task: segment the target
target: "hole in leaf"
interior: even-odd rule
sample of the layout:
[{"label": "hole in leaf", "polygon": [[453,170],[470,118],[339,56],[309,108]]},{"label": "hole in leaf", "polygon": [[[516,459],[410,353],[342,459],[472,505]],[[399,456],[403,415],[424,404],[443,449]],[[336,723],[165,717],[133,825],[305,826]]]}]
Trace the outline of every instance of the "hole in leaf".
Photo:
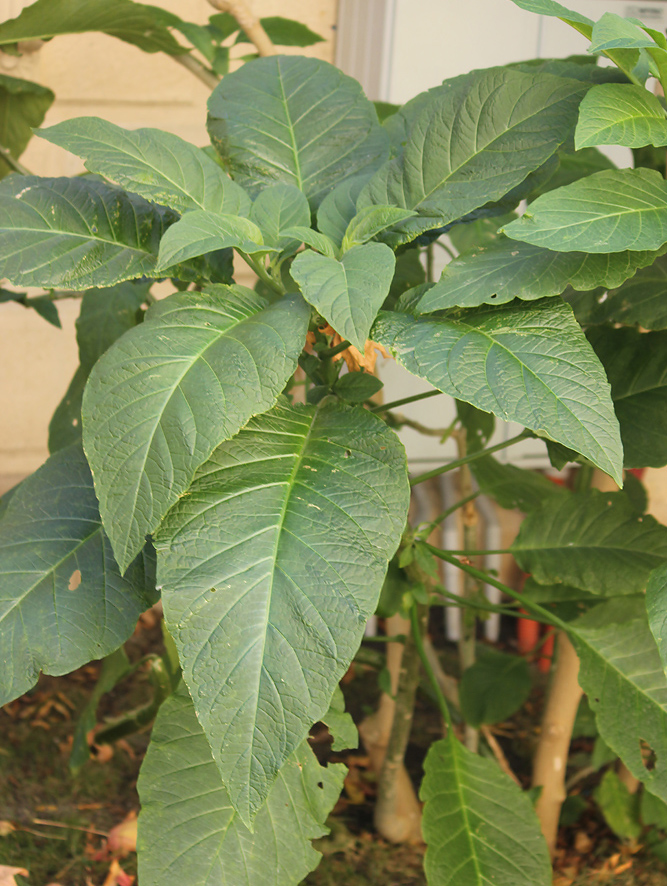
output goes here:
[{"label": "hole in leaf", "polygon": [[640,738],[639,743],[642,760],[644,766],[647,771],[653,771],[655,768],[657,760],[657,756],[655,752],[648,742]]},{"label": "hole in leaf", "polygon": [[346,449],[344,453],[344,458],[349,458],[351,455],[351,450],[347,449]]},{"label": "hole in leaf", "polygon": [[69,579],[68,590],[73,591],[77,589],[80,586],[82,578],[81,571],[77,568],[72,574]]},{"label": "hole in leaf", "polygon": [[495,293],[491,295],[492,300],[493,299],[497,298],[497,293],[496,295]]},{"label": "hole in leaf", "polygon": [[317,783],[317,787],[321,789],[323,789],[323,781],[322,783],[321,781]]}]

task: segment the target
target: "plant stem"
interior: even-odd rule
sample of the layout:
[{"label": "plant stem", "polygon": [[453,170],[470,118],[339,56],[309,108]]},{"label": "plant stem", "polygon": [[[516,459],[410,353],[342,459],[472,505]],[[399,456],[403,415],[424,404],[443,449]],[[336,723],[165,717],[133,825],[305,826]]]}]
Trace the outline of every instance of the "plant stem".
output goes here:
[{"label": "plant stem", "polygon": [[[460,670],[462,674],[475,664],[476,654],[477,617],[474,609],[468,608],[461,613],[461,634],[458,644]],[[470,501],[462,510],[463,542],[464,548],[470,548],[466,556],[474,556],[474,547],[477,542],[478,517],[474,501]],[[467,498],[473,491],[471,470],[468,464],[463,464],[459,470],[460,493]],[[463,591],[464,599],[471,600],[479,594],[478,579],[464,572]],[[464,739],[466,747],[473,753],[477,753],[479,744],[479,731],[466,723]],[[457,437],[459,456],[464,459],[467,455],[467,433],[463,428]]]},{"label": "plant stem", "polygon": [[237,250],[241,257],[255,273],[271,290],[280,295],[284,295],[286,290],[270,275],[260,261],[258,261],[251,256],[239,250]]},{"label": "plant stem", "polygon": [[448,728],[452,728],[452,722],[449,708],[440,684],[432,667],[424,646],[423,638],[422,623],[426,619],[421,616],[417,604],[413,603],[410,611],[412,630],[412,636],[417,653],[432,686],[435,694],[439,710]]},{"label": "plant stem", "polygon": [[424,425],[401,414],[396,414],[392,413],[388,422],[392,428],[405,426],[411,428],[424,435],[438,437],[443,443],[452,433],[456,420],[446,428],[432,428]]},{"label": "plant stem", "polygon": [[24,166],[15,158],[12,155],[8,149],[0,145],[0,158],[6,162],[14,172],[24,175],[32,175],[33,173]]},{"label": "plant stem", "polygon": [[385,412],[398,407],[442,394],[442,392],[437,390],[430,391],[404,398],[385,404],[381,404],[374,407],[369,411],[378,412]]},{"label": "plant stem", "polygon": [[189,54],[183,54],[170,56],[173,60],[188,70],[192,73],[211,90],[215,89],[220,82],[219,78],[201,62],[196,58]]},{"label": "plant stem", "polygon": [[444,250],[451,258],[453,261],[458,256],[453,252],[446,244],[439,240],[434,241],[434,243]]},{"label": "plant stem", "polygon": [[427,537],[432,531],[452,514],[460,508],[476,498],[481,494],[481,490],[476,490],[444,511],[423,529],[419,530],[415,537],[422,538]]},{"label": "plant stem", "polygon": [[[452,605],[456,605],[460,607],[469,607],[474,609],[507,615],[515,618],[536,621],[551,626],[551,623],[533,614],[528,614],[512,607],[518,604],[495,605],[478,599],[472,600],[467,600],[463,597],[438,586],[436,593],[452,601]],[[543,640],[535,646],[537,650],[544,641]],[[439,605],[448,605],[446,602]]]},{"label": "plant stem", "polygon": [[465,572],[473,576],[484,583],[492,585],[521,604],[523,608],[539,616],[541,621],[569,632],[569,626],[562,620],[548,610],[496,579],[491,575],[461,561],[446,551],[437,548],[425,542],[427,548],[438,558],[450,563]]},{"label": "plant stem", "polygon": [[527,432],[522,432],[514,437],[486,449],[477,451],[449,463],[433,470],[417,476],[410,480],[410,485],[413,486],[423,482],[441,474],[449,472],[483,457],[506,448],[528,437]]},{"label": "plant stem", "polygon": [[263,27],[260,21],[252,12],[244,0],[209,0],[210,5],[221,11],[230,13],[236,20],[241,28],[249,39],[255,46],[260,56],[270,56],[276,54],[276,49]]},{"label": "plant stem", "polygon": [[567,634],[561,630],[558,636],[558,655],[543,717],[541,735],[533,765],[533,786],[542,788],[535,807],[551,856],[555,853],[559,816],[566,795],[565,786],[566,767],[573,726],[582,693],[578,683],[579,660]]},{"label": "plant stem", "polygon": [[[412,724],[415,697],[419,679],[419,659],[409,624],[406,624],[407,631],[404,645],[387,644],[387,666],[392,676],[392,688],[395,693],[393,701],[383,694],[382,700],[387,702],[387,712],[391,711],[391,724],[387,740],[382,741],[382,736],[374,736],[384,744],[382,763],[378,773],[377,798],[374,814],[374,823],[380,835],[392,842],[401,842],[415,838],[420,831],[419,808],[409,777],[404,765],[404,759]],[[372,724],[367,724],[366,728],[359,729],[371,758],[381,749],[373,746],[373,735]],[[397,673],[390,660],[391,654],[394,664],[399,663]],[[422,612],[426,612],[426,607],[421,607]]]},{"label": "plant stem", "polygon": [[426,251],[426,282],[430,283],[434,281],[434,251],[433,242],[427,246]]},{"label": "plant stem", "polygon": [[469,557],[474,556],[482,556],[498,554],[512,554],[512,549],[480,549],[482,550],[474,549],[463,549],[461,550],[451,550],[447,551],[452,555]]}]

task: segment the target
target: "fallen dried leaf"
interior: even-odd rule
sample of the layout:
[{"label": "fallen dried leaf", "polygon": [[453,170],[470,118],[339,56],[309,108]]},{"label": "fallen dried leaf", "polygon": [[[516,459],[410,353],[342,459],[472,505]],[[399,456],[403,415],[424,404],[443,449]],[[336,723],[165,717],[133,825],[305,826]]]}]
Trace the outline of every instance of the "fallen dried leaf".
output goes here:
[{"label": "fallen dried leaf", "polygon": [[125,819],[118,825],[111,829],[108,836],[107,845],[109,852],[118,857],[123,857],[136,850],[137,834],[137,813],[133,811],[129,813]]},{"label": "fallen dried leaf", "polygon": [[127,874],[120,866],[117,860],[114,860],[111,864],[107,875],[102,886],[132,886],[135,878]]},{"label": "fallen dried leaf", "polygon": [[10,821],[0,820],[0,837],[7,837],[11,833],[16,830],[15,826]]},{"label": "fallen dried leaf", "polygon": [[29,876],[27,869],[22,868],[0,865],[0,886],[17,886],[15,876],[19,875],[25,877]]}]

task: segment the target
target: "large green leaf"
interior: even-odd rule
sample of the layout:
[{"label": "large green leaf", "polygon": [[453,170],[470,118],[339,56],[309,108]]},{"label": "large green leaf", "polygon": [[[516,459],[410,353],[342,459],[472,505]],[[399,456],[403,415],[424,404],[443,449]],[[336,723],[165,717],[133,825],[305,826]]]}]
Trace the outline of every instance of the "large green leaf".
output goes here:
[{"label": "large green leaf", "polygon": [[579,82],[546,75],[533,75],[506,68],[491,68],[454,78],[417,99],[413,111],[407,117],[409,136],[403,152],[381,168],[362,191],[358,204],[359,208],[373,204],[394,205],[417,211],[418,215],[398,225],[384,238],[394,246],[408,242],[424,231],[445,225],[492,201],[499,200],[545,163],[571,134],[576,122],[578,103],[588,87]]},{"label": "large green leaf", "polygon": [[422,822],[423,835],[427,845],[425,868],[428,886],[550,886],[552,875],[548,851],[535,812],[527,795],[500,769],[495,761],[473,754],[461,744],[450,728],[447,737],[431,745],[424,764],[425,774],[420,793],[425,803]]},{"label": "large green leaf", "polygon": [[180,212],[197,209],[234,215],[247,215],[250,209],[250,200],[243,190],[226,176],[220,166],[202,150],[173,134],[155,129],[128,130],[96,117],[80,117],[40,130],[37,135],[83,158],[87,169],[111,179],[131,191],[151,201],[164,204]]},{"label": "large green leaf", "polygon": [[507,421],[515,421],[541,434],[575,449],[621,483],[622,453],[618,425],[603,370],[568,306],[560,301],[546,301],[535,303],[519,303],[500,307],[451,312],[417,319],[407,314],[381,312],[372,330],[372,338],[385,346],[406,369],[439,389]]},{"label": "large green leaf", "polygon": [[341,336],[349,341],[363,353],[366,340],[369,336],[371,326],[389,291],[395,268],[394,254],[388,246],[378,243],[368,243],[351,249],[339,260],[308,250],[298,255],[291,266],[290,272],[308,302],[313,305]]},{"label": "large green leaf", "polygon": [[619,421],[624,451],[624,463],[626,468],[661,467],[667,464],[667,332],[641,333],[634,329],[613,329],[606,327],[594,327],[587,335],[604,367],[611,387],[615,410]]},{"label": "large green leaf", "polygon": [[182,685],[163,705],[158,715],[138,783],[142,809],[138,826],[139,874],[143,886],[164,886],[168,883],[186,883],[198,886],[296,886],[320,862],[321,854],[312,848],[311,841],[328,833],[325,821],[342,788],[346,768],[338,763],[320,767],[307,741],[303,741],[283,766],[270,792],[266,803],[255,819],[254,832],[249,831],[236,813],[211,755],[211,751],[186,688]]},{"label": "large green leaf", "polygon": [[101,514],[119,563],[123,570],[141,548],[146,534],[155,530],[166,512],[187,489],[196,469],[220,442],[234,435],[254,415],[271,407],[294,371],[306,334],[310,311],[298,294],[271,304],[257,294],[240,286],[220,286],[201,293],[179,293],[157,303],[147,312],[145,321],[118,340],[94,366],[83,400],[83,440],[95,479]]},{"label": "large green leaf", "polygon": [[91,289],[84,293],[79,316],[76,322],[76,330],[80,364],[75,373],[65,395],[55,411],[49,425],[49,451],[53,452],[81,439],[81,406],[84,388],[91,369],[99,357],[125,332],[136,325],[142,318],[140,308],[147,296],[151,282],[132,283],[125,282],[107,289]]},{"label": "large green leaf", "polygon": [[662,564],[651,573],[646,590],[646,606],[650,629],[655,640],[665,673],[667,673],[667,564]]},{"label": "large green leaf", "polygon": [[248,219],[234,215],[224,214],[201,210],[196,210],[188,213],[168,229],[161,240],[156,272],[166,271],[174,265],[215,250],[233,247],[250,254],[274,251],[271,247],[264,245],[262,234],[256,224]]},{"label": "large green leaf", "polygon": [[24,693],[36,683],[40,670],[58,676],[117,649],[131,635],[139,615],[155,601],[154,582],[152,588],[143,555],[137,558],[123,578],[120,574],[101,524],[90,472],[81,448],[74,445],[52,456],[36,473],[24,481],[12,497],[0,524],[0,706]]},{"label": "large green leaf", "polygon": [[638,514],[624,493],[605,493],[592,490],[586,493],[575,494],[547,503],[527,516],[512,547],[512,551],[521,568],[543,584],[566,584],[601,595],[636,594],[644,591],[650,572],[667,559],[667,529],[650,516]]},{"label": "large green leaf", "polygon": [[588,324],[619,323],[630,326],[635,325],[651,330],[659,330],[667,328],[667,300],[665,296],[667,289],[667,258],[659,256],[650,267],[639,270],[636,275],[616,289],[584,295],[579,293],[569,294],[567,298],[581,323]]},{"label": "large green leaf", "polygon": [[344,406],[328,397],[317,406],[278,406],[253,420],[234,438],[221,445],[198,472],[188,492],[169,513],[156,536],[158,572],[168,626],[177,645],[185,679],[232,803],[245,823],[250,822],[264,802],[280,768],[307,735],[310,726],[326,712],[336,685],[358,648],[368,617],[374,612],[387,568],[404,528],[409,496],[405,453],[396,435],[366,409]]},{"label": "large green leaf", "polygon": [[77,290],[110,285],[154,272],[161,235],[176,216],[159,209],[143,199],[89,178],[46,178],[12,175],[0,182],[0,275],[17,285],[53,287],[63,286]]},{"label": "large green leaf", "polygon": [[[9,151],[14,158],[18,158],[25,148],[32,135],[32,129],[41,125],[45,115],[55,97],[50,89],[32,82],[2,74],[0,78],[0,145]],[[10,170],[4,159],[0,164],[0,170],[4,175]]]},{"label": "large green leaf", "polygon": [[578,291],[594,289],[599,286],[617,287],[640,268],[654,261],[657,253],[651,251],[598,254],[558,252],[503,237],[485,246],[461,255],[445,266],[440,280],[423,296],[417,307],[421,314],[457,306],[471,307],[483,304],[503,304],[516,298],[531,300],[557,295],[563,292],[569,285]]},{"label": "large green leaf", "polygon": [[604,170],[538,197],[523,216],[505,227],[504,232],[511,238],[561,252],[579,251],[597,253],[619,252],[625,250],[658,250],[667,240],[667,184],[656,170],[641,168],[635,169]]},{"label": "large green leaf", "polygon": [[113,0],[113,4],[105,0],[58,0],[57,5],[50,0],[38,0],[22,11],[18,17],[0,24],[0,45],[36,40],[47,40],[57,35],[97,31],[103,32],[134,45],[147,52],[163,52],[173,55],[184,53],[188,50],[180,46],[168,29],[181,22],[177,16],[161,8],[126,0]]},{"label": "large green leaf", "polygon": [[357,82],[326,62],[310,58],[290,56],[274,56],[256,60],[224,78],[209,99],[209,132],[233,177],[255,195],[269,184],[281,182],[294,185],[304,192],[314,209],[327,193],[345,179],[375,170],[388,156],[388,139],[377,119],[376,111]]},{"label": "large green leaf", "polygon": [[[657,648],[648,626],[643,599],[633,600],[614,600],[596,607],[570,625],[570,635],[580,659],[579,681],[596,715],[597,726],[604,740],[621,758],[633,775],[644,783],[650,791],[662,799],[667,801],[667,681]],[[655,761],[643,760],[642,742],[646,743],[645,750],[655,752]]]},{"label": "large green leaf", "polygon": [[659,99],[645,88],[629,84],[600,84],[592,88],[584,98],[580,106],[579,119],[575,133],[575,145],[577,149],[597,145],[621,145],[631,147],[640,147],[651,144],[657,147],[667,144],[667,117]]}]

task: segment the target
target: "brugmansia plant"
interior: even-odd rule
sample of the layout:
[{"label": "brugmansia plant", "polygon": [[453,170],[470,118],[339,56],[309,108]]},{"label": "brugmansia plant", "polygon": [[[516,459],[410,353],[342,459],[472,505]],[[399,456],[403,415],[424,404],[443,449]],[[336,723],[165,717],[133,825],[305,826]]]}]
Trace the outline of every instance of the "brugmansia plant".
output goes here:
[{"label": "brugmansia plant", "polygon": [[[313,846],[342,787],[344,766],[321,766],[307,742],[310,728],[323,720],[341,749],[357,741],[338,690],[389,575],[409,589],[393,607],[409,613],[414,633],[405,642],[423,662],[447,728],[428,753],[421,791],[429,884],[550,884],[549,852],[532,801],[494,762],[462,744],[422,637],[428,604],[442,598],[430,562],[437,557],[514,599],[497,610],[517,614],[514,602],[570,639],[581,661],[580,679],[605,743],[643,785],[654,806],[667,802],[667,530],[646,514],[636,485],[608,495],[588,488],[594,466],[623,486],[624,469],[667,465],[666,309],[667,185],[660,173],[667,137],[665,103],[644,87],[650,77],[667,87],[667,40],[635,20],[605,14],[597,24],[549,0],[514,0],[526,10],[562,18],[591,40],[589,56],[476,70],[421,94],[382,122],[357,83],[326,62],[295,56],[259,57],[223,78],[208,100],[208,125],[214,152],[152,128],[129,131],[97,118],[79,118],[38,131],[38,135],[82,157],[90,174],[67,179],[27,175],[16,159],[36,121],[26,112],[23,142],[4,146],[11,173],[0,184],[0,274],[16,287],[44,287],[44,296],[7,295],[52,316],[59,295],[84,291],[77,328],[81,364],[50,425],[50,459],[3,500],[0,527],[0,704],[30,690],[40,672],[62,674],[119,650],[143,610],[159,598],[184,677],[160,707],[140,779],[139,876],[141,886],[297,885],[320,860]],[[427,543],[431,526],[406,527],[410,485],[468,464],[482,492],[528,513],[512,551],[531,581],[522,596],[457,553]],[[0,28],[1,45],[95,27],[151,50],[192,57],[172,36],[178,28],[205,57],[207,78],[226,71],[225,40],[236,27],[226,19],[199,29],[158,10],[119,0],[101,24],[93,0],[40,1]],[[367,369],[377,345],[438,393],[456,398],[468,448],[459,460],[409,479],[395,406],[371,400],[382,384]],[[492,415],[518,424],[545,441],[554,464],[580,462],[576,492],[492,458]],[[485,721],[477,693],[507,669],[481,658],[462,679],[460,711],[473,726]],[[437,281],[419,279],[418,253],[447,232],[460,252]],[[633,148],[638,167],[618,170],[596,148],[609,143]],[[257,273],[254,291],[233,281],[232,250]],[[149,288],[155,279],[171,280],[173,293],[156,301]],[[30,89],[4,84],[17,101]],[[49,99],[38,87],[28,105]]]}]

